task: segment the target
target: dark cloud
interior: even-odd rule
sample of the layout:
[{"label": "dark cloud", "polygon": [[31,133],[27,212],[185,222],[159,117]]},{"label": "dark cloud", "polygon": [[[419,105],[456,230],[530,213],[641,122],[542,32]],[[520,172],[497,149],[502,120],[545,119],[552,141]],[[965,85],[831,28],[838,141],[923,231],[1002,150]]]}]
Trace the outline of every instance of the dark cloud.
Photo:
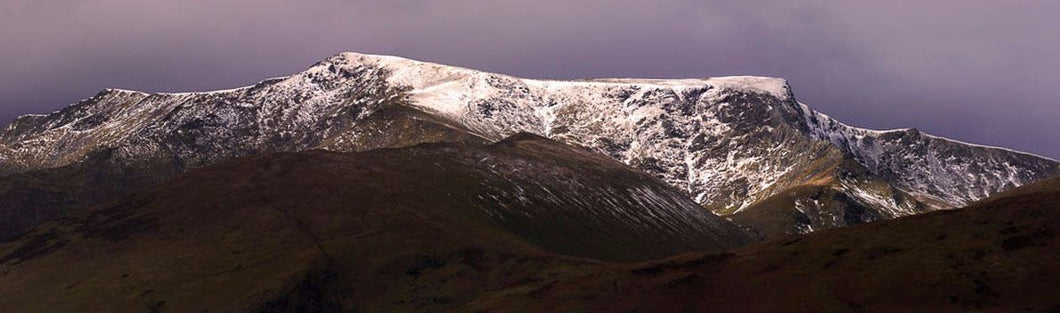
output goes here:
[{"label": "dark cloud", "polygon": [[8,0],[0,4],[0,119],[3,123],[20,114],[52,111],[109,86],[150,91],[210,90],[245,85],[269,77],[290,74],[339,51],[391,54],[530,77],[569,78],[612,76],[693,77],[747,74],[787,77],[803,102],[854,125],[876,128],[916,127],[936,134],[977,143],[1006,146],[1056,157],[1060,155],[1060,107],[1055,99],[1060,98],[1060,40],[1056,35],[1060,20],[1051,16],[1060,10],[1058,1],[868,1],[812,0],[779,1],[607,0],[557,1],[548,0],[338,1],[229,0],[225,1],[55,0]]}]

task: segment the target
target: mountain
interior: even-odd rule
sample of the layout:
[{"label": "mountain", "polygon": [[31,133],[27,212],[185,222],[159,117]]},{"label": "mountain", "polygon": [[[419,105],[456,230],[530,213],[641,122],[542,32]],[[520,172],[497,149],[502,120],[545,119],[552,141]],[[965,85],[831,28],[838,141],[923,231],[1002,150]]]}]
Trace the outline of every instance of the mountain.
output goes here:
[{"label": "mountain", "polygon": [[[427,142],[450,141],[489,143],[519,132],[529,132],[574,145],[586,147],[648,173],[680,189],[703,206],[771,236],[805,232],[958,207],[990,195],[1060,173],[1060,163],[1054,160],[1004,149],[967,144],[925,134],[914,129],[875,131],[847,126],[798,102],[784,79],[757,77],[724,77],[701,79],[602,79],[571,81],[533,80],[387,56],[343,53],[325,60],[300,73],[233,90],[193,93],[149,93],[111,89],[52,114],[19,117],[0,133],[0,173],[14,174],[74,166],[105,150],[115,172],[126,172],[122,164],[165,164],[164,176],[238,157],[271,152],[323,149],[335,151],[359,151],[383,147],[401,147]],[[62,211],[74,210],[80,203],[56,208],[50,203],[30,203],[21,208],[0,208],[0,215],[21,217],[1,223],[21,231]]]},{"label": "mountain", "polygon": [[[1060,178],[1012,190],[964,208],[782,238],[735,248],[747,241],[747,235],[703,209],[672,187],[605,157],[523,133],[491,145],[440,143],[354,153],[318,151],[256,155],[190,171],[182,176],[44,224],[16,240],[0,245],[0,306],[14,312],[359,312],[628,312],[927,311],[1046,312],[1060,307],[1060,257],[1056,231],[1060,222]],[[705,250],[656,260],[647,260],[687,249]]]},{"label": "mountain", "polygon": [[257,155],[194,170],[177,178],[46,223],[14,241],[0,244],[0,304],[7,310],[22,312],[75,311],[137,312],[330,311],[324,304],[377,309],[436,310],[460,306],[483,290],[542,278],[538,268],[559,264],[557,275],[606,260],[629,261],[653,259],[693,250],[720,251],[745,245],[752,238],[734,225],[706,211],[673,187],[606,157],[529,134],[519,134],[488,146],[453,143],[439,143],[355,153],[316,151]]}]

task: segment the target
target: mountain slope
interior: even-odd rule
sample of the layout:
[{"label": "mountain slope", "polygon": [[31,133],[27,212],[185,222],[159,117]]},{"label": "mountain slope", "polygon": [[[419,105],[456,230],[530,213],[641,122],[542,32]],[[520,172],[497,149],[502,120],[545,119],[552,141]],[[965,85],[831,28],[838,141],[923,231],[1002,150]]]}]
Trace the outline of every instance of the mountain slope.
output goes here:
[{"label": "mountain slope", "polygon": [[244,158],[189,172],[175,179],[44,224],[16,240],[0,244],[0,303],[7,310],[25,312],[98,311],[115,312],[190,312],[273,311],[332,308],[417,311],[454,308],[474,298],[479,292],[571,272],[599,262],[565,255],[611,260],[646,260],[691,250],[721,251],[746,244],[751,238],[732,224],[708,212],[668,185],[605,157],[525,133],[489,146],[444,143],[346,154],[319,151],[273,154]]},{"label": "mountain slope", "polygon": [[[787,234],[797,234],[894,218],[931,211],[930,207],[921,202],[914,196],[893,186],[889,182],[874,175],[862,165],[833,151],[831,155],[820,157],[811,166],[792,174],[808,178],[804,183],[787,188],[729,216],[732,221],[755,230],[767,237],[778,237]],[[887,210],[892,206],[899,210]]]},{"label": "mountain slope", "polygon": [[84,160],[61,167],[23,172],[0,177],[0,241],[16,237],[39,223],[73,212],[95,203],[113,198],[118,195],[162,182],[176,176],[184,169],[172,159],[160,158],[124,158],[113,149],[104,149],[87,156]]},{"label": "mountain slope", "polygon": [[[811,134],[816,138],[829,141],[848,152],[859,162],[878,175],[894,181],[896,186],[923,198],[932,204],[955,206],[962,206],[991,195],[999,191],[1010,189],[1056,175],[1058,170],[1056,160],[1006,149],[970,144],[922,133],[915,128],[884,131],[877,131],[855,128],[838,122],[822,114],[816,112],[807,115]],[[805,110],[812,111],[804,105]]]},{"label": "mountain slope", "polygon": [[[26,150],[26,161],[4,168],[11,170],[19,168],[43,168],[18,171],[0,177],[0,241],[17,236],[38,223],[107,199],[170,179],[187,170],[224,160],[226,156],[232,157],[282,151],[299,151],[315,148],[343,151],[360,151],[388,147],[403,147],[425,142],[460,142],[484,144],[487,140],[440,123],[424,113],[399,105],[392,105],[361,113],[354,123],[342,115],[333,118],[326,123],[339,130],[315,132],[305,130],[299,137],[317,136],[307,142],[300,140],[275,139],[291,135],[285,131],[275,131],[271,134],[263,134],[253,126],[211,125],[202,121],[218,114],[230,114],[223,111],[208,111],[203,118],[196,115],[178,117],[179,112],[168,115],[171,120],[166,121],[172,129],[161,131],[160,136],[140,137],[127,124],[117,123],[106,127],[109,134],[76,131],[64,126],[50,129],[44,133],[59,133],[64,140],[84,140],[93,144],[66,144]],[[62,149],[81,147],[67,155],[78,161],[62,161],[45,157],[31,157],[32,153],[51,154],[63,152],[41,151],[47,147]],[[124,91],[109,91],[79,104],[80,107],[106,107],[103,99],[119,94],[134,95]],[[319,133],[333,133],[329,137],[320,137]],[[218,136],[227,133],[232,136]]]},{"label": "mountain slope", "polygon": [[[798,102],[784,79],[754,77],[731,77],[669,80],[607,79],[572,81],[531,80],[387,56],[343,53],[324,60],[303,72],[238,89],[201,93],[155,94],[110,90],[51,115],[21,117],[0,133],[0,174],[71,165],[97,150],[114,149],[134,158],[174,159],[184,168],[201,167],[234,157],[259,153],[321,148],[339,151],[358,151],[375,147],[397,147],[456,138],[492,141],[523,131],[590,148],[657,177],[684,191],[702,205],[724,216],[757,207],[755,203],[815,184],[821,171],[843,167],[858,177],[833,176],[826,192],[838,194],[829,204],[794,198],[788,208],[801,201],[826,219],[841,223],[803,223],[806,219],[788,218],[785,233],[847,225],[847,220],[861,222],[960,206],[991,194],[1058,174],[1060,165],[1054,160],[1002,149],[965,144],[930,136],[913,130],[873,131],[849,127]],[[391,122],[387,116],[373,114],[381,110],[412,112],[415,123]],[[868,214],[838,216],[835,212],[863,212]]]}]

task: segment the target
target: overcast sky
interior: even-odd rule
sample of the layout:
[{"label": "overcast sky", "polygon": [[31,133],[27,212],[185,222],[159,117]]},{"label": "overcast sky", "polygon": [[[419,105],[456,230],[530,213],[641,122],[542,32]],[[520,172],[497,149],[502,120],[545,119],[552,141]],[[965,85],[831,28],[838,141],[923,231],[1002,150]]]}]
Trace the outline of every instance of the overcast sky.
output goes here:
[{"label": "overcast sky", "polygon": [[762,75],[788,78],[801,102],[852,125],[880,129],[914,127],[927,132],[974,143],[1004,146],[1060,158],[1060,17],[1060,1],[960,0],[908,1],[794,0],[785,1],[625,0],[516,0],[388,1],[171,0],[0,0],[0,124],[24,113],[48,113],[108,87],[153,91],[187,91],[231,88],[300,71],[315,62],[342,51],[389,54],[534,78],[643,77],[696,77],[734,75]]}]

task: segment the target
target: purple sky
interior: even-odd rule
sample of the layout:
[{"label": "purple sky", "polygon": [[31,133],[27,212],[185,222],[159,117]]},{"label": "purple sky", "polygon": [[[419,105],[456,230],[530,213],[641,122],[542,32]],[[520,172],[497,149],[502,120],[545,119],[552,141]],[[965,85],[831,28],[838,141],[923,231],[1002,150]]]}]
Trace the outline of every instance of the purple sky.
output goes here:
[{"label": "purple sky", "polygon": [[930,133],[976,143],[1003,146],[1060,158],[1060,12],[1060,1],[1004,1],[966,0],[902,1],[800,0],[787,1],[621,0],[519,0],[385,1],[171,0],[3,0],[0,4],[0,124],[21,114],[50,112],[109,87],[154,91],[212,90],[247,85],[266,78],[293,73],[340,51],[390,54],[534,78],[639,77],[698,77],[746,74],[786,77],[801,101],[852,125],[874,128],[915,127]]}]

